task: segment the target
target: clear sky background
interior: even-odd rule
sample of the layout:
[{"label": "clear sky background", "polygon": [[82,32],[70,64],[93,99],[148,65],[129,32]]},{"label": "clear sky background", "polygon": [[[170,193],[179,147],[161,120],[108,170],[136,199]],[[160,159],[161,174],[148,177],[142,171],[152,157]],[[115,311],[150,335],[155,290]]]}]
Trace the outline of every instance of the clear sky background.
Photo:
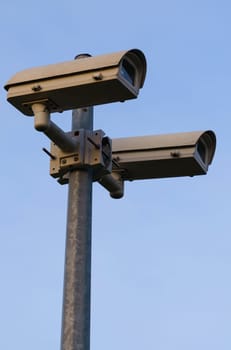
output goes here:
[{"label": "clear sky background", "polygon": [[[49,175],[49,159],[42,151],[42,147],[49,147],[49,141],[33,129],[33,119],[23,115],[6,102],[3,86],[12,75],[25,68],[70,60],[78,53],[87,52],[95,55],[138,47],[145,53],[148,64],[147,79],[138,99],[96,107],[94,121],[95,129],[103,129],[110,138],[211,129],[217,134],[217,149],[214,161],[207,175],[191,178],[165,179],[126,183],[124,199],[112,200],[105,189],[94,183],[92,277],[92,317],[91,350],[157,349],[162,350],[231,350],[231,278],[231,227],[230,223],[231,115],[230,99],[231,73],[230,25],[231,3],[227,0],[218,0],[106,1],[42,0],[38,1],[16,0],[2,2],[0,13],[1,63],[1,90],[0,99],[1,121],[1,194],[0,247],[0,348],[5,350],[20,349],[26,350],[59,349],[60,344],[67,193],[67,187],[58,185]],[[64,130],[70,131],[71,111],[52,117]]]}]

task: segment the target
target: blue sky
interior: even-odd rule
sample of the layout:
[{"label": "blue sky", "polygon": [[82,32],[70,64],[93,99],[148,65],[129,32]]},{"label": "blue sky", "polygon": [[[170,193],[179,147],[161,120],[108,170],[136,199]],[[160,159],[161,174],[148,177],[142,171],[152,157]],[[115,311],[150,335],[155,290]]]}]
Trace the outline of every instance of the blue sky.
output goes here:
[{"label": "blue sky", "polygon": [[[7,102],[3,86],[12,75],[25,68],[70,60],[78,53],[88,52],[93,55],[138,47],[145,53],[148,65],[147,77],[139,98],[122,104],[117,103],[95,107],[94,129],[103,129],[110,138],[211,129],[217,134],[217,148],[214,161],[206,176],[187,178],[152,180],[126,183],[124,199],[114,201],[103,188],[94,183],[92,274],[92,319],[91,350],[115,349],[202,350],[230,350],[231,344],[230,326],[231,318],[230,192],[230,145],[230,96],[231,74],[230,23],[231,3],[226,0],[172,0],[135,2],[130,0],[113,2],[102,0],[88,2],[43,0],[36,2],[23,0],[17,2],[8,1],[1,5],[0,18],[1,58],[1,92],[0,96],[2,133],[1,138],[1,169],[0,274],[1,278],[0,301],[0,348],[10,350],[16,348],[25,350],[56,349],[60,347],[61,317],[67,194],[67,187],[58,185],[49,175],[49,160],[42,151],[42,147],[49,147],[49,141],[33,129],[33,119],[22,115]],[[54,121],[67,131],[71,129],[71,112],[66,112],[61,115],[54,115]]]}]

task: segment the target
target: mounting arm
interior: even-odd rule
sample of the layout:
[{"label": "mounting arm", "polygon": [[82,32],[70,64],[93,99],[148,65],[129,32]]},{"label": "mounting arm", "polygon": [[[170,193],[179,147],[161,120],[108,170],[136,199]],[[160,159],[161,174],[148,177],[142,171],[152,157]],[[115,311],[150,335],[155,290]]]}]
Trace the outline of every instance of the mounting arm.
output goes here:
[{"label": "mounting arm", "polygon": [[54,123],[50,120],[50,114],[45,104],[41,103],[36,103],[31,106],[34,114],[34,126],[37,131],[41,131],[42,132],[61,149],[65,152],[72,152],[76,150],[76,142],[60,128]]}]

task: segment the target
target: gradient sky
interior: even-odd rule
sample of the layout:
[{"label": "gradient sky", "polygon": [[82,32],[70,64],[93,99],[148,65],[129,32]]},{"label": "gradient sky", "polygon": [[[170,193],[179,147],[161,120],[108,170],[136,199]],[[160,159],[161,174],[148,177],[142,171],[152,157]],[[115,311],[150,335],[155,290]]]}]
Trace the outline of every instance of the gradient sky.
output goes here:
[{"label": "gradient sky", "polygon": [[[143,349],[174,350],[231,350],[231,285],[230,272],[231,268],[230,179],[231,160],[230,151],[231,114],[230,99],[231,73],[230,25],[231,3],[227,0],[171,0],[134,2],[130,0],[111,2],[104,0],[82,2],[73,0],[59,1],[49,0],[13,2],[9,0],[1,4],[0,19],[1,59],[1,171],[0,270],[0,348],[5,350],[20,349],[26,350],[59,349],[60,345],[67,192],[67,187],[58,185],[49,175],[49,159],[42,151],[42,147],[49,147],[49,140],[33,129],[33,119],[23,115],[6,102],[6,93],[2,87],[12,75],[25,68],[70,60],[78,53],[88,52],[94,55],[138,47],[145,53],[148,65],[147,79],[138,99],[95,107],[94,129],[103,129],[110,138],[211,129],[217,134],[217,148],[214,161],[207,175],[190,178],[151,180],[126,183],[124,199],[113,200],[101,186],[94,183],[93,218],[92,284],[92,317],[91,350],[139,350]],[[64,130],[70,131],[71,111],[52,117]]]}]

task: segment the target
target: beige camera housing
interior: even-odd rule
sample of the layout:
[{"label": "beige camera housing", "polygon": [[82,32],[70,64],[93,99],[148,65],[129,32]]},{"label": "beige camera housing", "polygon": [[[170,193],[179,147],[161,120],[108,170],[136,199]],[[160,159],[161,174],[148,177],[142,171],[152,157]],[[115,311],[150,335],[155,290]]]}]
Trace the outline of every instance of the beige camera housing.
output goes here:
[{"label": "beige camera housing", "polygon": [[216,144],[216,137],[214,131],[200,131],[196,132],[191,132],[161,135],[112,139],[112,149],[113,171],[120,173],[123,180],[141,180],[155,178],[160,178],[186,176],[202,175],[207,173],[209,165],[211,164],[215,152]]},{"label": "beige camera housing", "polygon": [[90,106],[126,100],[136,98],[144,83],[146,72],[146,60],[144,54],[139,49],[133,49],[126,51],[92,57],[87,57],[66,62],[39,67],[27,69],[17,73],[9,80],[5,86],[7,92],[7,100],[25,115],[33,116],[32,105],[39,103],[44,104],[50,113]]}]

